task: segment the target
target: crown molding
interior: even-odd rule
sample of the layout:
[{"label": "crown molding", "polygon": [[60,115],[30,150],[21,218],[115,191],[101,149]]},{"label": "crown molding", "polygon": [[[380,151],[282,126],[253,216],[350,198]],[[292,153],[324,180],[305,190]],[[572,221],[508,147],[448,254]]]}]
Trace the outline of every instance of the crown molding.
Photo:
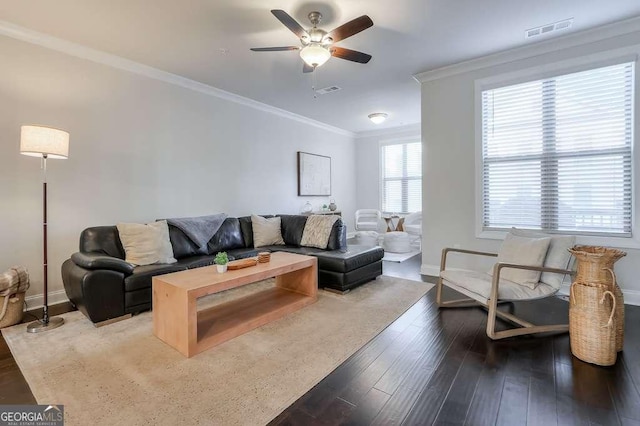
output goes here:
[{"label": "crown molding", "polygon": [[219,98],[306,124],[344,136],[355,137],[355,133],[282,109],[229,92],[203,83],[149,66],[115,55],[32,30],[0,19],[0,35],[26,42],[76,57],[160,81]]},{"label": "crown molding", "polygon": [[522,46],[435,69],[426,71],[413,75],[414,79],[421,83],[427,82],[464,73],[517,61],[578,46],[592,43],[633,33],[640,32],[640,16],[570,34],[560,37],[552,38],[530,45]]},{"label": "crown molding", "polygon": [[384,137],[393,136],[400,133],[408,133],[412,132],[420,134],[421,130],[421,123],[413,123],[406,125],[388,128],[365,131],[359,132],[355,134],[355,138],[358,139],[373,137]]}]

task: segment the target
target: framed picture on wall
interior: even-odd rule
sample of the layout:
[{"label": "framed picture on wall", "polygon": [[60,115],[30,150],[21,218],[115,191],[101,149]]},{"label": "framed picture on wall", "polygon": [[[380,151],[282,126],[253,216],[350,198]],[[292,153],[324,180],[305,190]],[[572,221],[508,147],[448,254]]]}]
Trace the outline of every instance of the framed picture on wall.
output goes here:
[{"label": "framed picture on wall", "polygon": [[318,155],[299,151],[297,154],[298,166],[298,196],[327,196],[331,195],[331,158],[326,156]]}]

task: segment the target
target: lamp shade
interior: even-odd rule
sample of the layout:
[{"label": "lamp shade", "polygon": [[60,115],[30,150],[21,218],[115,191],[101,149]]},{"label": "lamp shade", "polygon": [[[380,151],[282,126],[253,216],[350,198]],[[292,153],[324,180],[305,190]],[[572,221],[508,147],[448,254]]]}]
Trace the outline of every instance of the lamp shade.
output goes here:
[{"label": "lamp shade", "polygon": [[384,113],[373,113],[368,115],[368,118],[375,124],[380,124],[385,121],[388,116],[388,114]]},{"label": "lamp shade", "polygon": [[330,59],[331,55],[330,51],[326,48],[317,43],[312,43],[300,50],[300,57],[309,65],[313,67],[317,67],[322,65]]},{"label": "lamp shade", "polygon": [[48,127],[40,126],[26,125],[21,127],[20,153],[25,155],[41,157],[46,155],[49,158],[64,159],[68,158],[69,142],[69,133],[65,131]]}]

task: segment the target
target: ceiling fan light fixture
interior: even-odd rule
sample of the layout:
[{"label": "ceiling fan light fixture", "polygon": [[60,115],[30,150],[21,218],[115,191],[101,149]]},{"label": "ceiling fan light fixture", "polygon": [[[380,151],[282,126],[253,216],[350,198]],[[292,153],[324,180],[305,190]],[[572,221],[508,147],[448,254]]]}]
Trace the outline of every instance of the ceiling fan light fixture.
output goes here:
[{"label": "ceiling fan light fixture", "polygon": [[388,116],[388,114],[384,113],[373,113],[368,115],[368,118],[375,124],[380,124],[385,121]]},{"label": "ceiling fan light fixture", "polygon": [[328,61],[331,56],[330,51],[325,47],[317,43],[312,43],[300,50],[300,56],[304,62],[313,67],[318,67],[322,65]]}]

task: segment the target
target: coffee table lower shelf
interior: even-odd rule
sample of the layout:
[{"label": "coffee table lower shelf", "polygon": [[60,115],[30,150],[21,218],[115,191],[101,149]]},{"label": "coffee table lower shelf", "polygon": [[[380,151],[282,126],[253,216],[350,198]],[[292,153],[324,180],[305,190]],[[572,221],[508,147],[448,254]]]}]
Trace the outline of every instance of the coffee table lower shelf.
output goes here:
[{"label": "coffee table lower shelf", "polygon": [[275,287],[254,294],[206,309],[197,312],[197,352],[207,349],[294,312],[316,301],[316,297],[305,295]]}]

